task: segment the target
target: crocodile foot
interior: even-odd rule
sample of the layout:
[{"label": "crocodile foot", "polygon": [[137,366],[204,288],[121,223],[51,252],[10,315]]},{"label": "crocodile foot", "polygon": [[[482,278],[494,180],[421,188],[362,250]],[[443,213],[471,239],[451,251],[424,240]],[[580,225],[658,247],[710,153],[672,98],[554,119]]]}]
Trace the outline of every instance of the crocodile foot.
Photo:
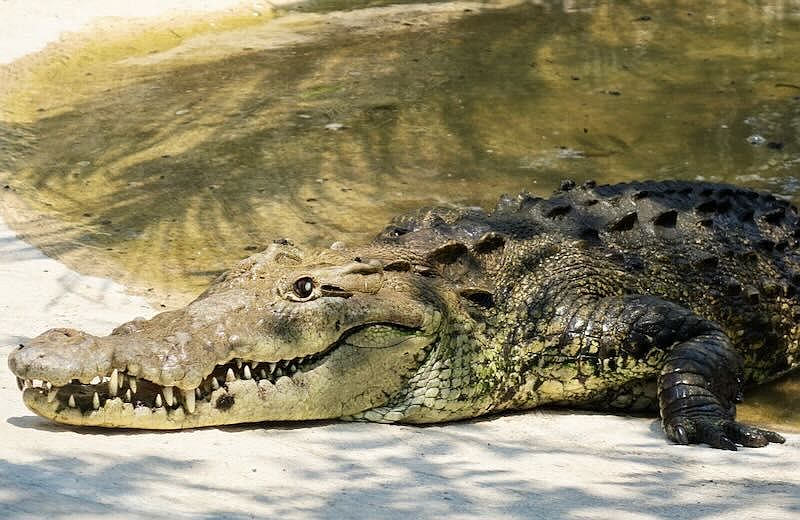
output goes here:
[{"label": "crocodile foot", "polygon": [[776,432],[765,430],[739,423],[734,420],[708,416],[692,417],[686,415],[675,417],[664,425],[665,432],[672,441],[678,444],[699,444],[704,443],[714,448],[736,451],[739,444],[745,447],[763,447],[770,443],[784,443],[785,439]]}]

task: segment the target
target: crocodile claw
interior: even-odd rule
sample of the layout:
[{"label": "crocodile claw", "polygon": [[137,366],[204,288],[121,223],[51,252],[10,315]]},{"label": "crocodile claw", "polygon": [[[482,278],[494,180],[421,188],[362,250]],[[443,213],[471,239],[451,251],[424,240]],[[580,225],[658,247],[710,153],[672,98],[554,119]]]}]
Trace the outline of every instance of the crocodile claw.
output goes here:
[{"label": "crocodile claw", "polygon": [[674,441],[679,444],[688,445],[689,443],[689,438],[686,429],[681,425],[677,425],[674,429]]},{"label": "crocodile claw", "polygon": [[784,443],[785,439],[778,433],[749,426],[733,421],[727,421],[724,425],[727,436],[731,438],[736,442],[746,447],[763,447],[770,443]]}]

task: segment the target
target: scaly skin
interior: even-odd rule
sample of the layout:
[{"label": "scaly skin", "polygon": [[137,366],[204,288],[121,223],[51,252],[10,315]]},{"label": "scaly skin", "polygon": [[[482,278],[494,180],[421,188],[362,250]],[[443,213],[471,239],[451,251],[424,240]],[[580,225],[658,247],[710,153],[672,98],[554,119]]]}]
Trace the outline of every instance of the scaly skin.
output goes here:
[{"label": "scaly skin", "polygon": [[336,418],[385,422],[426,423],[474,417],[490,412],[552,404],[611,410],[659,410],[667,437],[678,443],[705,443],[725,450],[784,441],[779,435],[735,422],[735,407],[742,385],[770,380],[798,366],[800,257],[797,209],[771,195],[712,183],[650,182],[598,187],[565,183],[553,198],[504,197],[492,214],[473,208],[435,208],[396,218],[369,246],[352,250],[341,248],[305,254],[283,242],[243,261],[186,308],[122,325],[106,338],[63,329],[50,330],[11,353],[8,364],[20,380],[27,406],[42,416],[67,424],[168,429],[247,422]]}]

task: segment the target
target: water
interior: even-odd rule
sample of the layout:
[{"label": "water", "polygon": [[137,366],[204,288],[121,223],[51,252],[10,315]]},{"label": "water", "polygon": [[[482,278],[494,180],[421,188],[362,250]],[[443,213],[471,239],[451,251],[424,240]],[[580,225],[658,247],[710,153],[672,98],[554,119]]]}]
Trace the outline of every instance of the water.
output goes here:
[{"label": "water", "polygon": [[[25,238],[80,270],[114,277],[169,305],[183,303],[227,267],[277,238],[289,238],[300,246],[365,242],[396,213],[426,205],[459,204],[491,206],[502,192],[548,193],[564,178],[605,182],[669,178],[721,180],[773,191],[800,201],[800,1],[681,3],[665,8],[656,2],[431,3],[427,4],[320,0],[258,18],[243,16],[121,34],[73,37],[54,49],[1,70],[7,80],[0,83],[0,179],[21,201],[8,217]],[[797,376],[752,396],[742,415],[784,429],[800,429]]]}]

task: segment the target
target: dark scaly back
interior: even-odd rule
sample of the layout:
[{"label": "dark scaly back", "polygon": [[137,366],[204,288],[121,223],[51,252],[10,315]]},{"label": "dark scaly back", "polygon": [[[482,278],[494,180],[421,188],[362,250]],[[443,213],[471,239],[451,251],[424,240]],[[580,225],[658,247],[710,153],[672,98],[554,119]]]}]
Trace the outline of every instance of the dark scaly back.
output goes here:
[{"label": "dark scaly back", "polygon": [[[800,309],[800,255],[798,245],[800,219],[795,207],[776,196],[724,184],[679,181],[645,182],[598,186],[590,182],[580,186],[565,180],[560,190],[547,200],[524,193],[515,197],[503,196],[491,214],[479,208],[433,208],[398,217],[376,239],[376,243],[401,245],[419,253],[423,258],[437,258],[441,274],[450,279],[466,296],[486,303],[495,291],[496,269],[501,268],[503,255],[535,237],[552,236],[555,243],[579,244],[590,254],[627,273],[625,292],[656,295],[685,306],[723,326],[745,358],[747,380],[761,382],[797,365]],[[468,257],[455,263],[456,256]]]}]

